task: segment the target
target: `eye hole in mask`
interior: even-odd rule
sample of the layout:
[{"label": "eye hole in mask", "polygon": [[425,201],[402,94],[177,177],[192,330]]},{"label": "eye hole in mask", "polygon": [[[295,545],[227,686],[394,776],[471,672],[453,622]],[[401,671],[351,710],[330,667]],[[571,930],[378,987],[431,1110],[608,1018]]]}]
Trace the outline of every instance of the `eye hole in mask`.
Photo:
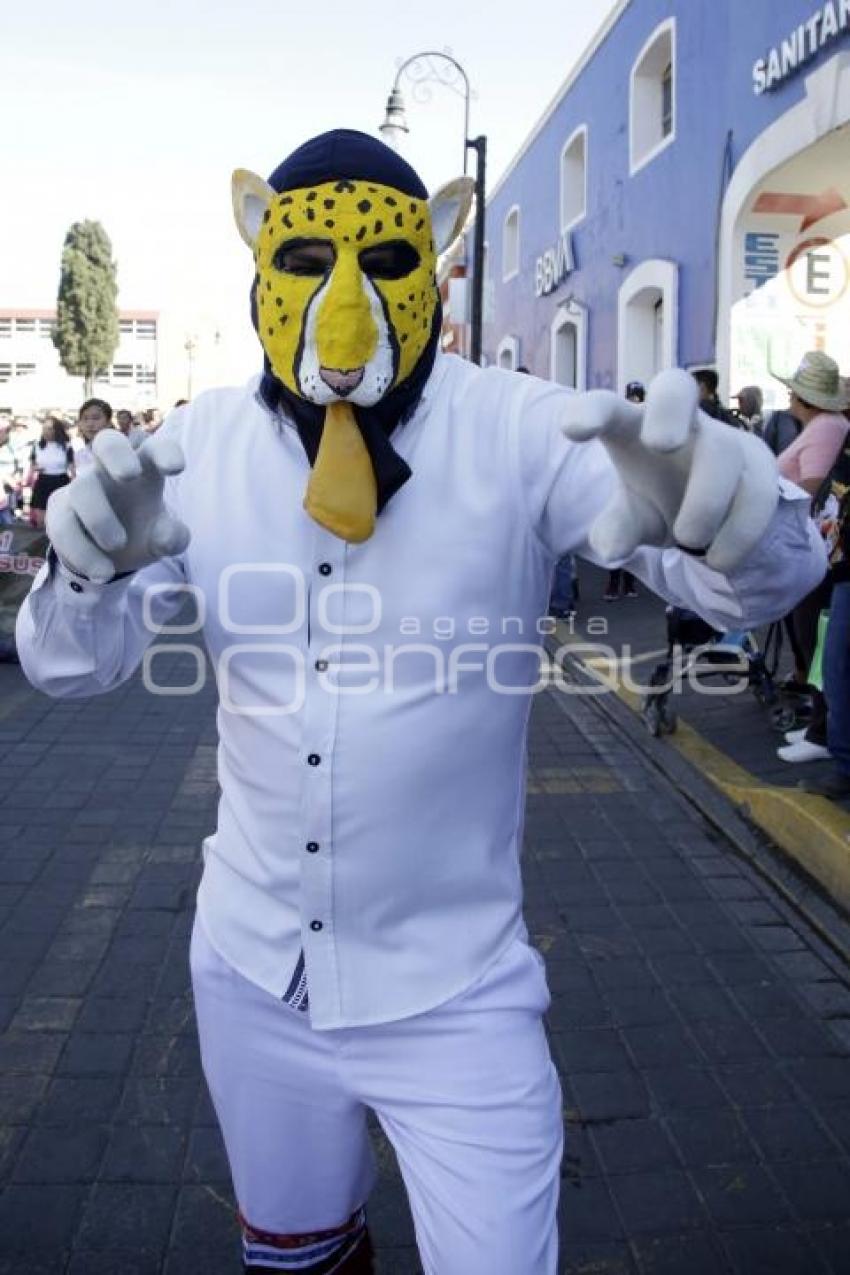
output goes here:
[{"label": "eye hole in mask", "polygon": [[405,277],[420,265],[420,256],[411,244],[405,241],[391,241],[372,246],[361,251],[358,259],[363,272],[372,279],[395,280]]},{"label": "eye hole in mask", "polygon": [[325,240],[300,238],[286,241],[278,247],[273,258],[273,267],[283,273],[305,277],[322,277],[328,274],[333,267],[336,256],[333,244]]}]

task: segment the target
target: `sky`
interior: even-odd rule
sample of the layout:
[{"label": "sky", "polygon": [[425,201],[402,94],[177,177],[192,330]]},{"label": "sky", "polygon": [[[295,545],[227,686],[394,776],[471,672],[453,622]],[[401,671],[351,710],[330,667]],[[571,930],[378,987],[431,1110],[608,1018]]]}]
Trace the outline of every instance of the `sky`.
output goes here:
[{"label": "sky", "polygon": [[[488,135],[488,184],[493,187],[608,13],[614,0],[433,0],[422,6],[398,0],[318,0],[296,6],[285,0],[148,0],[134,5],[107,0],[33,0],[8,6],[0,49],[0,117],[5,121],[0,162],[0,307],[51,307],[55,301],[62,241],[70,223],[86,218],[101,220],[114,245],[121,307],[165,311],[203,344],[217,330],[240,359],[253,357],[246,298],[252,271],[249,251],[236,234],[230,204],[230,173],[237,166],[266,175],[302,140],[331,127],[352,127],[376,134],[398,64],[423,49],[449,52],[464,66],[473,88],[469,132]],[[463,102],[450,88],[433,87],[429,102],[416,102],[407,79],[402,81],[410,129],[403,152],[432,190],[462,170]]]}]

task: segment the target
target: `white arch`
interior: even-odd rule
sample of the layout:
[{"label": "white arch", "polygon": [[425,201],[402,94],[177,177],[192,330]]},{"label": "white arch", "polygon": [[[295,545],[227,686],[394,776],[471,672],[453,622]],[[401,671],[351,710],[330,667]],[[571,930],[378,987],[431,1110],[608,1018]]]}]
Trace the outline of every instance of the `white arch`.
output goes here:
[{"label": "white arch", "polygon": [[[618,295],[618,326],[617,381],[619,393],[623,393],[628,382],[634,379],[646,381],[654,370],[676,366],[678,361],[678,266],[675,262],[662,259],[647,259],[635,267],[621,285]],[[658,368],[650,367],[644,351],[627,347],[641,341],[641,334],[635,332],[631,320],[635,309],[640,303],[641,294],[646,294],[654,306],[656,298],[661,301],[663,322],[660,338]]]},{"label": "white arch", "polygon": [[[502,280],[506,281],[516,276],[519,272],[521,250],[520,239],[521,226],[520,209],[519,204],[514,204],[505,215],[503,222],[502,237]],[[508,261],[509,251],[512,259]]]},{"label": "white arch", "polygon": [[[586,123],[578,126],[569,137],[561,149],[559,164],[559,217],[562,233],[571,229],[585,217],[587,212],[588,169],[588,127]],[[564,218],[565,193],[565,158],[579,140],[582,139],[581,209],[566,221]]]},{"label": "white arch", "polygon": [[850,53],[843,51],[835,55],[805,79],[806,96],[777,119],[755,139],[739,161],[726,192],[722,210],[719,240],[720,254],[718,265],[718,317],[715,338],[716,360],[721,380],[721,396],[727,395],[730,357],[732,299],[734,286],[735,227],[751,191],[768,174],[798,153],[821,139],[825,134],[850,121]]},{"label": "white arch", "polygon": [[519,341],[517,337],[512,335],[506,335],[499,343],[496,354],[496,366],[512,370],[516,370],[519,363]]},{"label": "white arch", "polygon": [[[634,175],[676,139],[676,18],[670,17],[657,25],[645,42],[631,66],[629,86],[629,141],[630,175]],[[661,98],[659,68],[652,66],[648,75],[640,70],[664,40],[665,36],[669,37],[671,76],[672,113],[671,130],[666,136],[661,136],[653,143],[645,142],[639,146],[638,129],[647,127],[660,112]]]},{"label": "white arch", "polygon": [[572,326],[575,330],[575,353],[576,371],[575,390],[584,391],[587,386],[587,335],[588,317],[586,307],[573,300],[558,308],[550,326],[550,379],[557,380],[558,356],[558,338],[565,327]]}]

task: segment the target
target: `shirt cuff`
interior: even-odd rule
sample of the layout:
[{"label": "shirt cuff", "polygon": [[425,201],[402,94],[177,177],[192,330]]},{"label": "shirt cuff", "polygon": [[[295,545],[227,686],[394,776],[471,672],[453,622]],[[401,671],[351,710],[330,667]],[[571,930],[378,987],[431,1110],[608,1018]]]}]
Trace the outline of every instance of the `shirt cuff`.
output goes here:
[{"label": "shirt cuff", "polygon": [[62,605],[69,606],[79,612],[89,612],[98,609],[118,609],[123,601],[135,573],[124,573],[105,583],[96,583],[74,572],[62,563],[52,546],[48,550],[44,582],[49,578]]}]

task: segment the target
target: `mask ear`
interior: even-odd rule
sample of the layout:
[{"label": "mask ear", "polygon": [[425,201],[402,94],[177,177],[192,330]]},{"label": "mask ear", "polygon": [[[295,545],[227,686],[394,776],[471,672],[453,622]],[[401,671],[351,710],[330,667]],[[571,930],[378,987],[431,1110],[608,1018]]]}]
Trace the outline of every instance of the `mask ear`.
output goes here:
[{"label": "mask ear", "polygon": [[461,231],[468,217],[474,193],[474,180],[469,177],[460,177],[441,187],[428,202],[437,255],[444,253]]},{"label": "mask ear", "polygon": [[264,213],[277,194],[261,177],[245,169],[236,169],[232,176],[232,200],[235,219],[241,237],[248,246],[253,248],[262,223]]}]

